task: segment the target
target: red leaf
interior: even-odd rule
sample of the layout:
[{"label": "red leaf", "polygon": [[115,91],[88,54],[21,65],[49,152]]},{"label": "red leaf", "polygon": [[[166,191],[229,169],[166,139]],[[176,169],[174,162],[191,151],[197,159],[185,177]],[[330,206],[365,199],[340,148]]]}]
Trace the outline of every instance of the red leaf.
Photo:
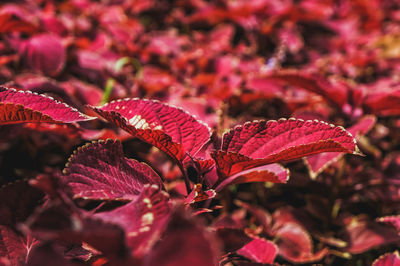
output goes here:
[{"label": "red leaf", "polygon": [[135,199],[138,194],[142,191],[145,184],[155,184],[162,188],[162,183],[160,177],[146,164],[124,157],[121,142],[108,139],[107,141],[100,141],[91,143],[79,148],[70,158],[64,172],[63,180],[72,190],[74,198],[80,198],[98,200],[128,200]]},{"label": "red leaf", "polygon": [[[307,167],[308,167],[311,178],[315,178],[330,165],[338,160],[345,154],[340,152],[332,152],[330,153],[324,153],[308,156],[304,159]],[[358,136],[364,135],[372,129],[375,124],[376,120],[376,116],[365,116],[357,123],[351,127],[346,130],[351,133],[357,139]]]},{"label": "red leaf", "polygon": [[181,109],[156,101],[136,99],[125,99],[112,102],[100,107],[92,107],[92,109],[109,121],[127,131],[134,136],[158,148],[170,156],[178,162],[188,159],[187,153],[193,157],[210,138],[210,131],[208,127]]},{"label": "red leaf", "polygon": [[188,215],[187,211],[182,208],[178,208],[172,215],[161,241],[149,252],[147,257],[143,260],[145,261],[144,266],[156,265],[161,266],[193,266],[216,265],[217,254],[219,249],[214,237],[200,224],[195,219],[195,218]]},{"label": "red leaf", "polygon": [[10,13],[2,13],[4,14],[0,14],[0,33],[4,34],[7,33],[16,32],[33,33],[37,31],[36,27],[30,23],[21,19],[15,15]]},{"label": "red leaf", "polygon": [[301,88],[323,96],[326,100],[339,106],[343,106],[347,101],[348,93],[348,87],[344,84],[333,84],[319,75],[310,73],[302,73],[296,70],[286,70],[270,74],[267,77],[274,80],[278,80],[289,84],[293,86]]},{"label": "red leaf", "polygon": [[381,256],[373,262],[372,266],[400,266],[400,257],[398,251],[396,251],[392,253],[388,253]]},{"label": "red leaf", "polygon": [[216,192],[213,190],[212,189],[204,191],[201,184],[195,184],[191,193],[185,198],[184,203],[186,204],[190,204],[214,198],[216,196]]},{"label": "red leaf", "polygon": [[351,134],[342,128],[324,122],[308,120],[310,121],[297,120],[292,118],[288,120],[282,119],[275,121],[261,121],[249,122],[235,128],[224,134],[222,146],[222,151],[212,152],[212,156],[215,160],[220,173],[224,176],[231,176],[245,170],[267,164],[297,159],[309,155],[325,152],[333,152],[337,151],[351,153],[357,153],[358,149]]},{"label": "red leaf", "polygon": [[112,211],[100,213],[94,216],[106,222],[117,224],[122,227],[125,231],[127,245],[131,248],[132,254],[136,257],[142,257],[149,252],[153,245],[160,237],[165,227],[170,215],[169,196],[164,192],[159,190],[158,186],[152,185],[153,186],[146,185],[138,198],[125,206],[118,208]]},{"label": "red leaf", "polygon": [[0,124],[9,124],[29,122],[39,122],[62,123],[69,123],[94,119],[93,117],[86,116],[75,109],[63,103],[58,102],[50,97],[33,93],[29,91],[17,91],[14,89],[9,89],[4,87],[0,87]]},{"label": "red leaf", "polygon": [[259,263],[272,264],[274,261],[277,254],[278,250],[277,246],[272,242],[261,238],[256,238],[237,251],[238,254],[243,256],[255,262]]}]

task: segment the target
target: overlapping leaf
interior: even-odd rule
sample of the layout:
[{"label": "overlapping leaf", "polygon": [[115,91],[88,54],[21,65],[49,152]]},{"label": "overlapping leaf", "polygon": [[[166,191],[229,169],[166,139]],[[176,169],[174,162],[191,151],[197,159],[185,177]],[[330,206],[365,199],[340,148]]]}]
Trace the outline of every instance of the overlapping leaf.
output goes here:
[{"label": "overlapping leaf", "polygon": [[29,122],[69,123],[89,120],[94,118],[92,118],[81,113],[77,110],[63,103],[58,102],[51,98],[43,95],[39,95],[28,91],[17,91],[13,89],[9,89],[4,87],[0,87],[0,124],[9,124]]},{"label": "overlapping leaf", "polygon": [[136,99],[125,99],[112,102],[100,107],[92,107],[95,111],[106,119],[127,131],[138,138],[158,148],[179,162],[188,158],[187,154],[193,157],[210,138],[210,132],[208,126],[197,120],[193,116],[178,108],[156,101]]},{"label": "overlapping leaf", "polygon": [[[340,159],[344,154],[340,152],[333,152],[329,153],[324,153],[308,156],[304,159],[309,171],[311,178],[315,178],[320,173],[330,165]],[[356,139],[359,135],[364,135],[369,132],[375,124],[377,118],[373,116],[366,116],[363,118],[354,125],[347,129]]]},{"label": "overlapping leaf", "polygon": [[142,190],[145,184],[154,184],[162,187],[161,179],[148,165],[124,157],[121,143],[113,140],[100,141],[88,144],[80,148],[70,157],[69,162],[64,170],[63,181],[71,188],[74,198],[81,198],[97,200],[128,200],[136,198]]},{"label": "overlapping leaf", "polygon": [[220,151],[213,152],[212,155],[222,176],[229,177],[242,171],[267,164],[288,161],[300,158],[306,156],[323,152],[336,152],[357,153],[358,149],[351,134],[342,128],[319,121],[304,121],[300,119],[281,119],[278,121],[261,121],[249,122],[235,128],[224,134],[223,139],[222,147]]},{"label": "overlapping leaf", "polygon": [[113,211],[100,213],[94,216],[106,222],[113,223],[122,227],[125,231],[127,245],[131,248],[132,254],[136,257],[142,257],[149,252],[153,245],[160,237],[169,218],[170,212],[170,207],[168,202],[169,198],[165,192],[160,191],[158,187],[154,185],[150,186],[146,185],[138,198],[130,203]]}]

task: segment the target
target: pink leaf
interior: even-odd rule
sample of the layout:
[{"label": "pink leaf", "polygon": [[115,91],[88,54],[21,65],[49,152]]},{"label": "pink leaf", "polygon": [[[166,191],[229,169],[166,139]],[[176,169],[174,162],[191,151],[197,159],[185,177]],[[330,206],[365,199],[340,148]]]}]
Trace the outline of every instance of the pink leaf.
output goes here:
[{"label": "pink leaf", "polygon": [[75,109],[63,103],[58,102],[50,97],[33,93],[29,91],[17,91],[13,89],[9,89],[4,87],[0,87],[0,124],[9,124],[29,122],[39,122],[62,123],[69,123],[94,119],[93,117],[86,116]]},{"label": "pink leaf", "polygon": [[377,221],[390,224],[394,226],[397,230],[400,235],[400,215],[396,215],[398,216],[390,216],[382,217],[378,219],[377,220]]},{"label": "pink leaf", "polygon": [[[325,170],[328,166],[337,161],[344,155],[344,153],[338,152],[333,152],[329,153],[324,153],[308,156],[304,159],[309,171],[311,178],[317,178],[318,174]],[[376,116],[365,116],[357,123],[351,127],[346,130],[351,133],[356,138],[361,135],[365,135],[367,133],[372,129],[376,122]]]},{"label": "pink leaf", "polygon": [[181,109],[156,101],[136,99],[126,99],[112,102],[100,107],[92,107],[96,112],[108,120],[142,140],[158,148],[179,162],[189,158],[186,153],[193,157],[210,138],[210,131],[208,127]]},{"label": "pink leaf", "polygon": [[113,140],[100,141],[85,145],[74,152],[64,170],[63,180],[72,190],[74,198],[81,198],[97,200],[128,200],[135,199],[138,194],[142,191],[145,184],[154,184],[162,187],[161,179],[148,165],[134,160],[129,159],[124,156],[121,143]]},{"label": "pink leaf", "polygon": [[33,37],[29,40],[25,47],[23,55],[28,65],[34,72],[38,72],[50,76],[54,76],[58,74],[63,68],[65,64],[66,58],[66,51],[63,45],[62,41],[58,36],[50,34],[41,34]]},{"label": "pink leaf", "polygon": [[278,230],[277,228],[276,234],[278,237],[277,245],[279,249],[279,254],[286,259],[293,263],[307,263],[316,261],[320,260],[328,253],[328,249],[325,248],[313,254],[313,247],[312,240],[310,236],[306,230],[301,226],[295,223],[289,222],[281,226]]},{"label": "pink leaf", "polygon": [[277,254],[278,250],[277,246],[272,242],[261,238],[256,238],[237,251],[238,254],[243,256],[255,262],[259,263],[272,264]]},{"label": "pink leaf", "polygon": [[286,183],[289,178],[289,170],[283,167],[278,164],[270,164],[256,167],[246,170],[242,171],[231,176],[225,179],[219,178],[218,182],[220,182],[216,189],[214,189],[218,192],[228,185],[256,182],[263,182],[282,183]]},{"label": "pink leaf", "polygon": [[261,121],[249,122],[235,128],[224,134],[222,146],[222,151],[217,151],[211,154],[216,162],[218,169],[223,176],[231,176],[245,170],[264,165],[273,163],[294,160],[309,155],[325,152],[338,152],[357,153],[358,149],[351,134],[342,128],[324,122],[316,121],[306,121],[291,118],[290,120],[282,119],[275,121]]},{"label": "pink leaf", "polygon": [[400,257],[398,251],[396,251],[392,253],[388,253],[381,256],[373,262],[372,266],[400,266]]},{"label": "pink leaf", "polygon": [[356,254],[362,253],[370,249],[384,245],[400,241],[400,238],[397,233],[395,229],[377,223],[365,221],[361,221],[355,220],[351,224],[347,226],[343,236],[344,240],[349,243],[345,250],[351,253]]},{"label": "pink leaf", "polygon": [[122,227],[125,231],[127,245],[131,248],[132,254],[136,257],[142,257],[149,252],[156,241],[160,238],[170,214],[169,197],[165,192],[159,190],[158,186],[152,185],[153,186],[146,185],[137,199],[126,205],[112,211],[100,213],[94,216],[106,222],[113,223]]}]

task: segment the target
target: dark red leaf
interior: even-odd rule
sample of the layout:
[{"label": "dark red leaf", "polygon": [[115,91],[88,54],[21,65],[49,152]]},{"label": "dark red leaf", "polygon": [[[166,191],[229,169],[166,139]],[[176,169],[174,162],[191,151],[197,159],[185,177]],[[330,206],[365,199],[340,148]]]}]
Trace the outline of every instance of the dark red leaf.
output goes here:
[{"label": "dark red leaf", "polygon": [[398,251],[396,251],[392,253],[388,253],[381,256],[373,262],[372,266],[400,266],[400,257]]},{"label": "dark red leaf", "polygon": [[143,190],[137,199],[126,205],[112,211],[100,213],[94,216],[106,222],[116,224],[125,230],[126,239],[127,245],[131,248],[132,254],[136,257],[142,257],[150,251],[154,244],[160,237],[168,221],[170,214],[169,198],[168,194],[162,191],[155,185],[145,185]]},{"label": "dark red leaf", "polygon": [[62,123],[67,123],[83,121],[94,119],[81,113],[77,110],[63,103],[56,101],[50,97],[33,93],[29,91],[17,91],[14,89],[9,89],[4,87],[0,87],[0,124],[9,124],[29,122],[39,122]]},{"label": "dark red leaf", "polygon": [[241,255],[255,262],[259,263],[272,264],[274,261],[277,254],[278,250],[277,246],[272,242],[265,239],[260,238],[256,238],[237,251],[237,254]]},{"label": "dark red leaf", "polygon": [[100,141],[91,143],[79,148],[70,158],[64,172],[63,180],[72,190],[74,198],[80,198],[96,200],[128,200],[135,199],[138,194],[142,191],[145,184],[154,184],[162,188],[162,183],[160,177],[146,164],[124,157],[121,142],[108,139],[107,141]]},{"label": "dark red leaf", "polygon": [[390,216],[382,217],[378,219],[377,220],[377,221],[390,224],[394,226],[397,230],[400,235],[400,215],[396,216]]},{"label": "dark red leaf", "polygon": [[41,240],[52,241],[64,241],[68,243],[79,243],[84,242],[88,244],[92,247],[101,252],[107,257],[116,261],[123,260],[127,255],[127,250],[125,243],[124,231],[117,225],[108,223],[92,217],[88,214],[76,209],[71,211],[64,205],[57,202],[52,202],[32,215],[26,223],[23,228],[26,233],[30,233],[35,237]]},{"label": "dark red leaf", "polygon": [[354,254],[358,254],[366,251],[372,248],[400,241],[400,238],[397,233],[395,229],[374,222],[362,221],[355,221],[347,226],[343,236],[344,240],[350,244],[345,248],[346,251]]},{"label": "dark red leaf", "polygon": [[195,219],[195,217],[189,217],[187,211],[182,208],[178,208],[172,215],[161,241],[149,252],[144,261],[144,266],[156,265],[163,266],[188,266],[186,265],[194,266],[217,265],[218,244],[212,235],[200,224]]},{"label": "dark red leaf", "polygon": [[156,101],[136,99],[125,99],[112,102],[100,107],[92,107],[95,111],[106,119],[132,134],[142,140],[158,148],[179,162],[189,158],[186,153],[193,157],[210,138],[210,132],[209,127],[197,120],[192,116],[181,109]]},{"label": "dark red leaf", "polygon": [[247,235],[244,231],[243,229],[222,227],[223,228],[217,228],[216,230],[216,234],[223,244],[224,249],[224,253],[233,252],[241,248],[245,245],[252,241],[252,238]]},{"label": "dark red leaf", "polygon": [[358,153],[358,149],[351,134],[342,128],[324,122],[316,121],[305,121],[293,118],[288,120],[282,119],[275,121],[261,121],[249,122],[235,128],[224,134],[221,151],[217,151],[211,154],[216,162],[218,169],[223,176],[231,176],[245,170],[271,163],[294,160],[305,156],[325,152],[333,152],[337,151],[351,153]]},{"label": "dark red leaf", "polygon": [[322,259],[328,252],[328,248],[324,248],[315,253],[314,254],[312,240],[310,236],[306,230],[301,226],[295,223],[288,222],[275,231],[278,238],[277,245],[279,249],[279,255],[280,255],[289,261],[293,263],[306,263],[318,261]]},{"label": "dark red leaf", "polygon": [[0,258],[4,258],[6,260],[12,265],[24,265],[28,259],[30,255],[30,251],[38,242],[37,240],[28,236],[28,238],[17,233],[13,230],[5,226],[0,225]]}]

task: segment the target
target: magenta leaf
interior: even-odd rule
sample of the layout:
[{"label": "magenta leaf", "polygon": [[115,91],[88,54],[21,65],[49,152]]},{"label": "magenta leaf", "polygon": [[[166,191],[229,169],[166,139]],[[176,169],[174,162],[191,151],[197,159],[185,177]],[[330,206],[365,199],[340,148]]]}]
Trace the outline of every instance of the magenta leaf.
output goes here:
[{"label": "magenta leaf", "polygon": [[400,252],[396,251],[392,253],[388,253],[381,256],[373,262],[372,266],[400,266],[400,258],[399,253]]},{"label": "magenta leaf", "polygon": [[221,150],[211,154],[216,162],[219,171],[222,176],[229,177],[242,171],[267,164],[288,161],[300,158],[306,156],[323,152],[334,152],[359,153],[354,139],[351,134],[342,128],[324,122],[316,121],[306,121],[291,118],[290,120],[282,119],[275,121],[259,121],[249,122],[235,128],[224,134],[222,146]]},{"label": "magenta leaf", "polygon": [[[309,170],[310,177],[314,179],[315,178],[330,165],[338,160],[345,154],[340,152],[333,152],[329,153],[322,153],[304,157],[305,163]],[[358,137],[367,133],[372,129],[375,124],[376,120],[376,116],[365,116],[357,123],[351,127],[346,130],[349,132],[357,139]]]},{"label": "magenta leaf", "polygon": [[277,246],[272,242],[261,238],[256,238],[247,244],[236,252],[236,253],[245,257],[253,261],[254,262],[268,264],[272,264],[277,254],[278,250]]},{"label": "magenta leaf", "polygon": [[192,266],[217,265],[218,245],[214,236],[207,231],[204,226],[199,223],[194,217],[190,217],[185,209],[181,208],[177,208],[172,214],[164,234],[161,240],[148,254],[145,258],[143,266],[157,265],[162,266],[172,265],[177,266],[184,266],[188,265]]},{"label": "magenta leaf", "polygon": [[71,188],[74,198],[80,198],[96,200],[133,200],[142,191],[145,184],[154,184],[162,188],[162,183],[160,177],[146,164],[124,157],[121,142],[108,139],[107,141],[100,141],[91,143],[79,148],[69,159],[69,161],[64,171],[63,181]]},{"label": "magenta leaf", "polygon": [[29,91],[17,91],[14,89],[9,89],[4,87],[0,87],[0,124],[9,124],[29,122],[67,123],[83,121],[94,119],[94,117],[90,117],[83,114],[77,110],[63,103],[58,102],[50,97],[33,93]]},{"label": "magenta leaf", "polygon": [[54,76],[61,72],[65,64],[66,58],[66,51],[63,45],[61,38],[55,35],[49,34],[41,34],[33,37],[28,41],[23,52],[23,56],[27,64],[33,71],[49,76]]},{"label": "magenta leaf", "polygon": [[137,199],[126,205],[111,211],[97,214],[94,216],[108,223],[113,223],[122,227],[125,231],[127,245],[131,248],[132,254],[136,257],[142,257],[149,252],[153,245],[160,237],[168,221],[170,214],[169,198],[168,194],[162,191],[155,185],[145,185],[142,192]]},{"label": "magenta leaf", "polygon": [[125,99],[111,102],[101,107],[92,107],[92,109],[109,121],[127,131],[134,136],[158,148],[179,162],[189,159],[187,154],[193,157],[210,138],[210,130],[207,126],[192,116],[181,109],[156,101],[136,99]]}]

